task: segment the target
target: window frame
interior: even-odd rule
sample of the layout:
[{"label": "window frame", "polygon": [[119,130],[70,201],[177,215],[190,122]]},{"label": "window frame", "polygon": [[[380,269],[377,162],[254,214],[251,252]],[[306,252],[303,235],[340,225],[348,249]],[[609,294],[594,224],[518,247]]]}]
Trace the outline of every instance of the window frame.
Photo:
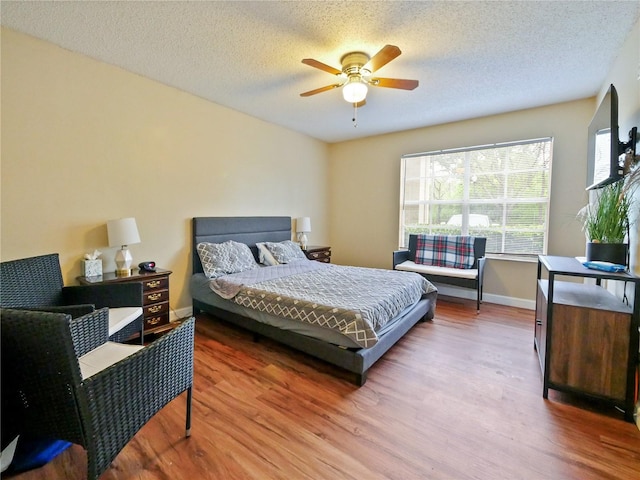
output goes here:
[{"label": "window frame", "polygon": [[[547,253],[549,233],[552,167],[553,161],[553,136],[505,142],[402,155],[400,173],[399,229],[399,246],[406,248],[408,236],[405,215],[407,205],[424,205],[427,209],[434,206],[459,205],[461,209],[462,220],[459,233],[449,233],[469,235],[469,216],[478,214],[470,211],[472,206],[489,205],[496,207],[502,205],[503,217],[500,224],[491,224],[491,232],[500,234],[499,249],[491,250],[488,242],[487,254],[496,255],[530,257]],[[548,184],[542,184],[546,189],[546,195],[525,197],[512,196],[506,195],[494,198],[470,198],[471,179],[476,174],[472,172],[470,154],[483,150],[498,149],[522,146],[532,144],[542,144],[546,150],[543,154],[541,167],[531,170],[547,176]],[[413,159],[423,157],[432,157],[436,159],[440,155],[449,155],[453,154],[464,154],[464,174],[453,177],[462,183],[462,197],[439,200],[432,199],[405,200],[408,180],[419,178],[419,182],[434,182],[433,178],[420,171],[420,176],[407,178],[407,162]],[[543,208],[544,220],[543,227],[533,229],[508,227],[506,212],[509,206],[531,204],[538,204]],[[508,234],[528,232],[542,234],[542,251],[519,252],[509,251],[507,244]],[[496,174],[508,178],[509,169],[504,165],[502,170],[497,170]],[[424,233],[433,233],[433,224],[429,223]],[[425,163],[436,161],[432,159],[425,159]],[[524,172],[520,169],[512,171]],[[422,185],[418,190],[422,193]],[[419,167],[424,170],[424,164]],[[536,238],[532,235],[532,242]]]}]

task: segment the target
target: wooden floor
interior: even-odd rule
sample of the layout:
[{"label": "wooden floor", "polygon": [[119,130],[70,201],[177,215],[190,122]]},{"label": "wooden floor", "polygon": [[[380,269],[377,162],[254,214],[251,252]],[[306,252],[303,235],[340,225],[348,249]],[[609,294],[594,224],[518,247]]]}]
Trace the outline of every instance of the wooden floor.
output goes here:
[{"label": "wooden floor", "polygon": [[[205,315],[198,316],[197,323],[192,437],[184,439],[184,394],[156,415],[121,452],[100,480],[127,479],[307,479],[311,480],[332,479],[494,479],[640,479],[640,433],[634,424],[623,422],[621,413],[585,403],[579,409],[575,400],[551,391],[547,402],[542,397],[541,373],[533,346],[533,312],[484,303],[478,316],[473,302],[440,299],[434,322],[418,324],[370,370],[367,383],[359,389],[339,376],[337,369],[264,339],[256,344],[250,334],[222,324]],[[13,477],[17,479],[85,479],[86,458],[82,448],[74,446],[45,467]]]}]

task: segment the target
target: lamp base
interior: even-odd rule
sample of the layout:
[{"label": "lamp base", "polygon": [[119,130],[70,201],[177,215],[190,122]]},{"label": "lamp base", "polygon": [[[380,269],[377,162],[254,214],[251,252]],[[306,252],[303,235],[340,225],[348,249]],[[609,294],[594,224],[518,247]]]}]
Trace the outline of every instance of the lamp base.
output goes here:
[{"label": "lamp base", "polygon": [[306,234],[303,232],[298,232],[297,237],[298,237],[298,241],[300,245],[302,250],[306,250],[308,241]]},{"label": "lamp base", "polygon": [[132,270],[130,269],[116,269],[115,272],[116,277],[127,277],[131,276],[132,272]]},{"label": "lamp base", "polygon": [[117,251],[115,256],[116,270],[116,276],[131,276],[131,271],[132,257],[130,251],[123,245],[122,249]]}]

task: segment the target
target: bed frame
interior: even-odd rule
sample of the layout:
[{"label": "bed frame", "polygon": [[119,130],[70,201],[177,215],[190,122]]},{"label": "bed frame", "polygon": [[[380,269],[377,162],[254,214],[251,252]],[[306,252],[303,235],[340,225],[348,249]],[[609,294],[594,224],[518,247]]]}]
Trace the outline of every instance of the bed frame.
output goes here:
[{"label": "bed frame", "polygon": [[[397,321],[395,327],[383,335],[372,348],[347,349],[290,331],[280,329],[213,306],[193,298],[193,314],[205,312],[217,318],[236,325],[262,336],[269,338],[346,370],[355,374],[355,383],[360,387],[366,382],[367,372],[372,365],[419,321],[431,320],[434,314],[437,292],[429,293],[401,319]],[[194,217],[192,223],[192,252],[193,274],[204,272],[195,246],[201,242],[217,243],[232,240],[248,244],[257,259],[256,242],[278,242],[291,239],[291,217]]]}]

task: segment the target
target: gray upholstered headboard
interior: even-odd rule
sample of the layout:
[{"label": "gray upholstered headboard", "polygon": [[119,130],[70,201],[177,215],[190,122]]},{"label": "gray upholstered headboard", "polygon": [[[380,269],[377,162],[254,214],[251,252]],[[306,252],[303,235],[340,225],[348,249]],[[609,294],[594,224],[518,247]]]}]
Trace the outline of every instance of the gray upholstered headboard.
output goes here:
[{"label": "gray upholstered headboard", "polygon": [[248,244],[257,260],[257,253],[256,242],[278,242],[291,239],[291,217],[194,217],[192,221],[192,253],[193,273],[202,273],[203,269],[196,248],[197,244],[201,242],[219,243],[230,240]]}]

